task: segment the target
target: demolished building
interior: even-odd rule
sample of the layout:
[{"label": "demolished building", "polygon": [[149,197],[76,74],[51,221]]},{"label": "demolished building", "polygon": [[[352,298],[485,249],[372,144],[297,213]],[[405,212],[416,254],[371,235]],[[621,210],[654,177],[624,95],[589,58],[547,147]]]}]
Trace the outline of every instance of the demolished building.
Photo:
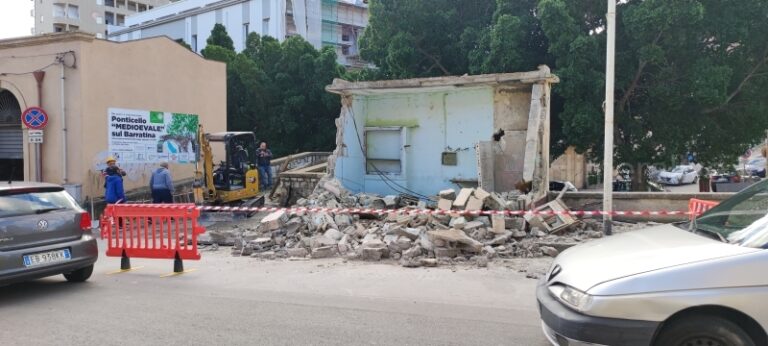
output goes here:
[{"label": "demolished building", "polygon": [[548,188],[550,101],[551,85],[560,81],[546,66],[540,66],[537,71],[514,73],[359,82],[336,79],[325,90],[341,95],[342,109],[336,123],[337,129],[336,148],[328,161],[328,172],[352,192],[364,192],[385,195],[408,193],[417,196],[429,196],[442,189],[458,187],[480,187],[489,191],[512,191],[523,182],[531,186],[534,197],[543,196]]}]

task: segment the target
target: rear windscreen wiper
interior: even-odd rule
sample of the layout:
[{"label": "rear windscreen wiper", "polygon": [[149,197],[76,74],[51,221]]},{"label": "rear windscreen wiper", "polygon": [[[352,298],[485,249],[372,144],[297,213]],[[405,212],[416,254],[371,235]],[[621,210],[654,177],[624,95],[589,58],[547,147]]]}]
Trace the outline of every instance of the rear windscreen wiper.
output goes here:
[{"label": "rear windscreen wiper", "polygon": [[57,207],[53,208],[48,208],[36,209],[35,212],[37,214],[41,214],[53,211],[65,209],[66,208],[60,207]]}]

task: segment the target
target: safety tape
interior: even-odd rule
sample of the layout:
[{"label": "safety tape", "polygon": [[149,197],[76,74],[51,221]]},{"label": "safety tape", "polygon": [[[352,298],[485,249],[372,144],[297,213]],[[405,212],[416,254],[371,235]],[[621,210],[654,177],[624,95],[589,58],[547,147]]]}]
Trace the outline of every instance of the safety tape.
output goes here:
[{"label": "safety tape", "polygon": [[[575,211],[531,210],[526,211],[522,210],[446,210],[412,209],[407,208],[399,209],[344,208],[310,207],[283,208],[279,207],[241,207],[219,206],[199,206],[164,204],[124,204],[120,206],[180,209],[197,209],[204,212],[241,212],[245,213],[262,212],[272,212],[283,211],[289,214],[318,213],[323,212],[337,214],[360,214],[383,215],[472,215],[477,216],[481,215],[528,216],[550,216],[559,215],[582,216],[602,216],[606,215],[615,216],[667,216],[690,215],[691,211],[669,211],[665,210],[655,211],[603,211],[599,210],[589,211],[585,210]],[[694,212],[697,216],[701,212]]]}]

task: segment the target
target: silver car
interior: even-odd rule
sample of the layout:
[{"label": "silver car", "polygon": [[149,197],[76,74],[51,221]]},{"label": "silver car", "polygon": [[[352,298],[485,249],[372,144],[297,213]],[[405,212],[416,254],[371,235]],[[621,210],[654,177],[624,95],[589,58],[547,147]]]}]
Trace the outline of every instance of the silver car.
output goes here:
[{"label": "silver car", "polygon": [[81,282],[87,280],[92,274],[94,264],[98,257],[98,251],[96,241],[91,232],[91,218],[61,186],[41,183],[13,182],[0,184],[0,286],[8,284],[61,274],[70,282]]},{"label": "silver car", "polygon": [[604,238],[568,249],[558,256],[547,274],[538,285],[537,295],[544,332],[553,345],[768,345],[768,274],[768,192],[768,180],[754,185],[726,200],[692,222],[664,225]]}]

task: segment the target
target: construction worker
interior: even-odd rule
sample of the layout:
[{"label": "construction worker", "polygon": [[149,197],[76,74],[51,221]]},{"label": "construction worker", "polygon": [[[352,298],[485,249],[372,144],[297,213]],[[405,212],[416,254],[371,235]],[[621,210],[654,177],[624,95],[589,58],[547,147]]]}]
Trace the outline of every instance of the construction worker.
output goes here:
[{"label": "construction worker", "polygon": [[271,160],[273,156],[271,151],[267,147],[267,142],[261,141],[259,147],[256,152],[256,156],[258,161],[258,167],[261,180],[261,189],[264,190],[271,187],[272,183]]},{"label": "construction worker", "polygon": [[[121,177],[125,176],[126,172],[118,167],[116,161],[116,160],[113,156],[109,156],[106,160],[107,168],[104,169],[102,173],[103,173],[104,178],[105,177],[112,175],[117,175]],[[106,187],[106,183],[105,181],[105,185]]]},{"label": "construction worker", "polygon": [[117,166],[115,158],[111,156],[106,159],[107,167],[103,172],[105,179],[105,201],[110,204],[125,202],[125,197],[122,177],[126,175],[125,171],[124,171]]}]

